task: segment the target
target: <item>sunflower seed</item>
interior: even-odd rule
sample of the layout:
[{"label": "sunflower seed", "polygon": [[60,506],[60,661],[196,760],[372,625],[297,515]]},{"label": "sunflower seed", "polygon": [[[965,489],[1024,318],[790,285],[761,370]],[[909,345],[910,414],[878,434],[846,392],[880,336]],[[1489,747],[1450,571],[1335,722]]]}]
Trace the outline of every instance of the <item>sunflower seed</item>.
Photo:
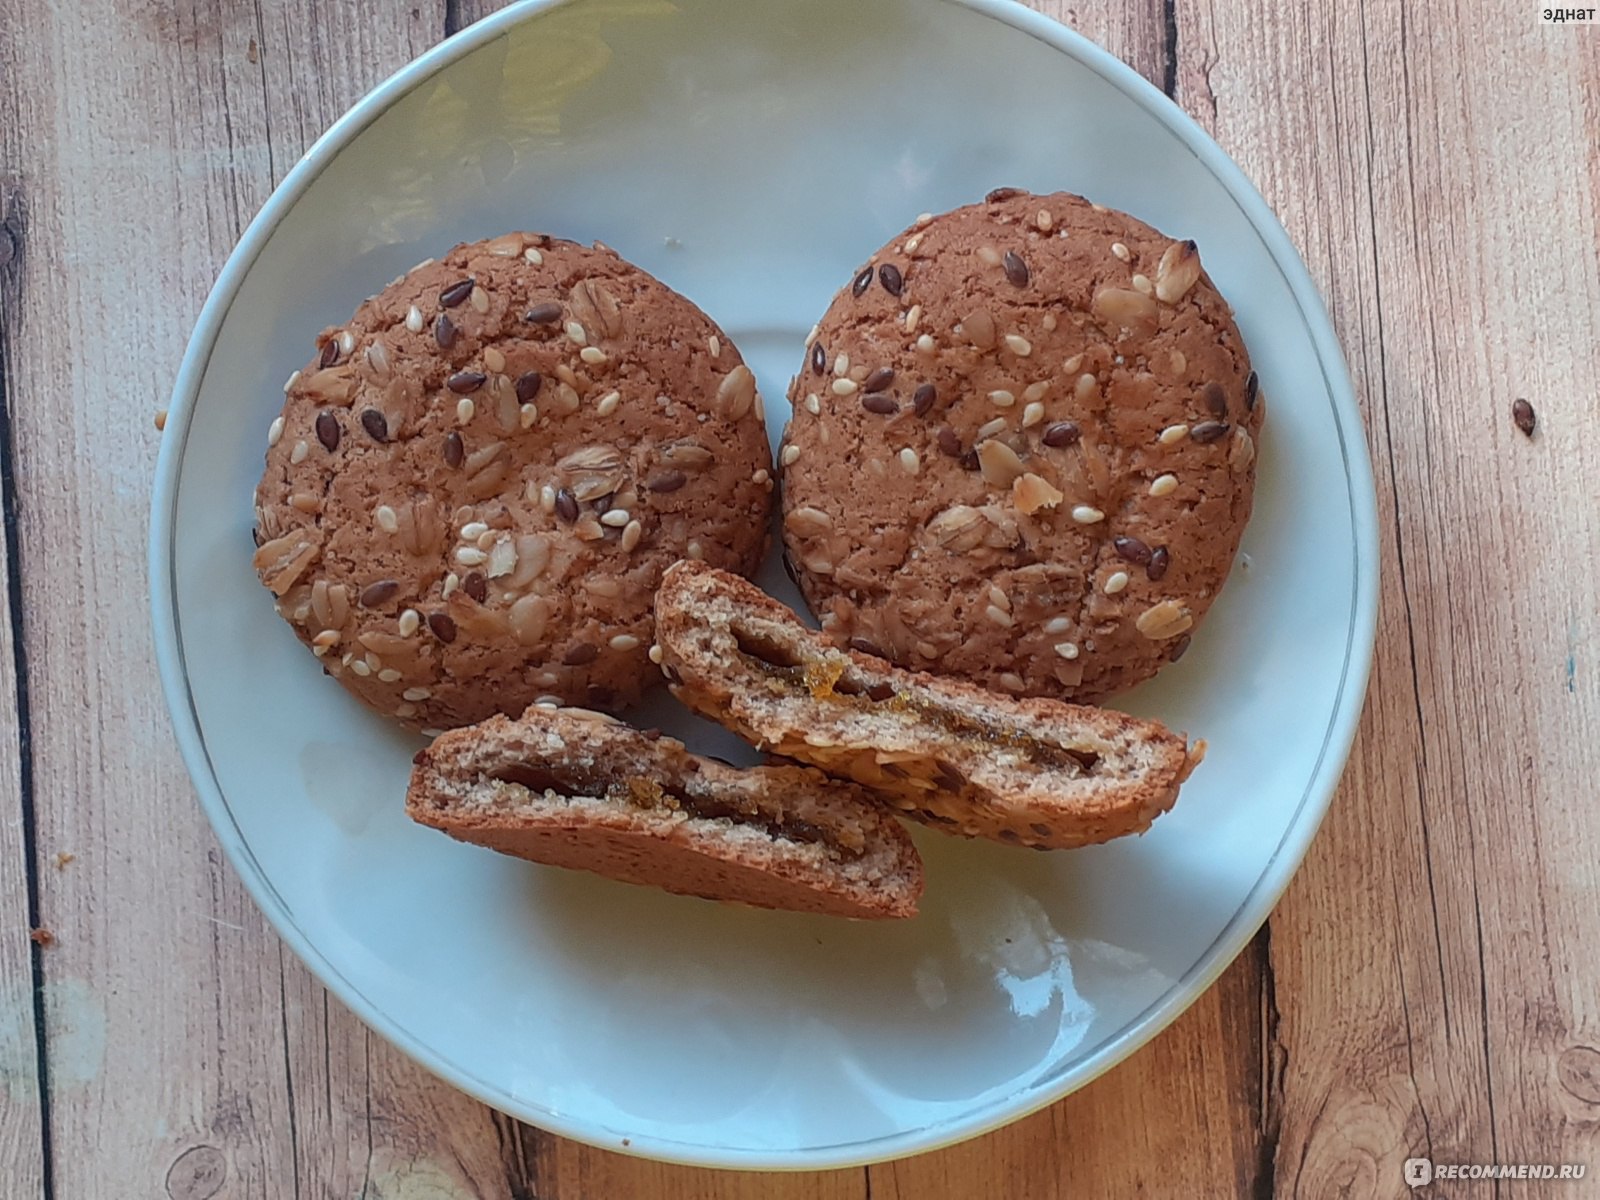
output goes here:
[{"label": "sunflower seed", "polygon": [[315,424],[315,430],[318,440],[327,451],[332,452],[337,449],[340,440],[341,428],[337,420],[331,412],[324,411],[318,414]]},{"label": "sunflower seed", "polygon": [[429,629],[440,642],[448,644],[456,640],[457,630],[454,620],[445,612],[435,612],[428,615],[426,619]]},{"label": "sunflower seed", "polygon": [[1198,280],[1201,268],[1196,243],[1191,240],[1169,244],[1158,265],[1155,288],[1156,297],[1166,303],[1175,303],[1183,297]]},{"label": "sunflower seed", "polygon": [[996,487],[1007,488],[1026,471],[1021,460],[1012,448],[1000,440],[990,440],[982,443],[977,449],[979,467],[986,481]]},{"label": "sunflower seed", "polygon": [[1163,640],[1178,636],[1193,626],[1193,616],[1176,600],[1164,600],[1145,610],[1135,621],[1136,627],[1141,634],[1152,640]]},{"label": "sunflower seed", "polygon": [[1026,287],[1030,280],[1030,272],[1024,260],[1014,251],[1008,251],[1005,255],[1002,264],[1007,280],[1018,288]]},{"label": "sunflower seed", "polygon": [[379,443],[385,443],[388,439],[388,424],[382,412],[372,408],[368,408],[362,412],[360,419],[363,428],[373,440]]},{"label": "sunflower seed", "polygon": [[851,286],[852,296],[859,299],[871,284],[873,277],[873,267],[867,266],[854,279]]},{"label": "sunflower seed", "polygon": [[526,323],[540,325],[547,325],[556,323],[562,316],[562,307],[558,303],[550,302],[543,302],[533,306],[525,312],[523,319]]},{"label": "sunflower seed", "polygon": [[883,289],[896,298],[901,295],[904,283],[902,274],[894,264],[886,263],[879,267],[878,276]]}]

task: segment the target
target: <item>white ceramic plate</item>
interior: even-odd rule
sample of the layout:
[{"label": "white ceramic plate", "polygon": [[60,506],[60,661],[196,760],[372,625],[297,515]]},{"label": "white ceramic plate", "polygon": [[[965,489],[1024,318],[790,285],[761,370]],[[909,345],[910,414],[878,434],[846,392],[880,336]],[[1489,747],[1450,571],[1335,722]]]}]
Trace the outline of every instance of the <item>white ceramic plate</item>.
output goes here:
[{"label": "white ceramic plate", "polygon": [[[441,1076],[505,1111],[573,1138],[667,1159],[725,1166],[826,1167],[898,1156],[981,1132],[1078,1088],[1154,1036],[1214,979],[1259,926],[1302,857],[1336,783],[1361,707],[1375,627],[1376,544],[1371,477],[1346,371],[1320,301],[1286,235],[1239,171],[1199,129],[1132,71],[1062,27],[1003,0],[671,0],[578,0],[516,5],[442,45],[380,87],[323,137],[271,198],[225,266],[182,363],[159,463],[150,550],[153,606],[163,680],[183,751],[208,815],[246,885],[287,942],[362,1019]],[[929,869],[923,914],[909,923],[868,925],[720,907],[500,858],[407,824],[400,802],[414,742],[344,696],[275,616],[250,567],[251,496],[283,377],[306,356],[314,334],[415,262],[460,241],[522,227],[605,241],[705,307],[735,339],[758,373],[775,437],[804,334],[857,263],[919,212],[954,208],[1001,184],[1078,191],[1199,242],[1208,271],[1232,301],[1270,402],[1248,555],[1184,660],[1124,703],[1209,739],[1211,751],[1175,810],[1143,838],[1051,856],[917,832]],[[643,718],[725,756],[741,749],[661,698]],[[793,603],[779,571],[764,581]]]}]

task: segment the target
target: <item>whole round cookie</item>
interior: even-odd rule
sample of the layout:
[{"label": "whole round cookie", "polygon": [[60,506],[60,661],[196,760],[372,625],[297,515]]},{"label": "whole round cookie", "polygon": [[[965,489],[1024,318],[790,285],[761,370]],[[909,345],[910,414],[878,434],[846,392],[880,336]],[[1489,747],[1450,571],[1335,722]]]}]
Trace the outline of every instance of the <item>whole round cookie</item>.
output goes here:
[{"label": "whole round cookie", "polygon": [[790,388],[794,413],[782,451],[785,555],[811,607],[835,640],[915,668],[966,678],[1016,694],[1092,700],[1126,689],[1181,655],[1228,573],[1253,501],[1255,443],[1265,410],[1231,311],[1204,273],[1193,241],[1174,241],[1135,219],[1068,194],[1038,195],[1001,188],[982,203],[920,220],[870,259],[836,298],[808,343],[806,362]]},{"label": "whole round cookie", "polygon": [[661,674],[648,660],[654,591],[666,566],[686,556],[749,574],[764,555],[773,483],[760,399],[736,348],[694,304],[609,250],[520,232],[466,246],[420,265],[362,305],[347,324],[323,331],[314,360],[290,379],[282,414],[271,423],[264,474],[256,495],[256,568],[284,616],[335,677],[364,702],[415,727],[441,729],[521,710],[542,698],[615,710],[632,704]]}]

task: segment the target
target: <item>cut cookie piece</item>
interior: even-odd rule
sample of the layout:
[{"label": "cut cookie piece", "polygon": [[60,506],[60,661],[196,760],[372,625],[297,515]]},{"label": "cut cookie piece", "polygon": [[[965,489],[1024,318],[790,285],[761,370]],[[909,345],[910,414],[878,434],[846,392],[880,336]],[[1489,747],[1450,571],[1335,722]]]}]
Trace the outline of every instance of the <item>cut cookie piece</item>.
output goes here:
[{"label": "cut cookie piece", "polygon": [[679,700],[768,750],[854,780],[903,812],[951,832],[1049,849],[1081,846],[1144,830],[1174,803],[1181,783],[1203,757],[1204,743],[1192,746],[1162,725],[1109,710],[995,695],[966,683],[899,669],[873,656],[835,648],[778,603],[739,577],[686,561],[668,569],[657,597],[657,638],[662,668]]},{"label": "cut cookie piece", "polygon": [[443,735],[417,756],[406,801],[411,818],[464,841],[544,864],[587,870],[621,881],[656,886],[667,891],[770,908],[857,918],[899,918],[913,915],[923,886],[922,864],[905,829],[860,789],[805,767],[775,766],[740,769],[691,754],[677,741],[640,732],[601,713],[532,708],[516,721],[502,716]]}]

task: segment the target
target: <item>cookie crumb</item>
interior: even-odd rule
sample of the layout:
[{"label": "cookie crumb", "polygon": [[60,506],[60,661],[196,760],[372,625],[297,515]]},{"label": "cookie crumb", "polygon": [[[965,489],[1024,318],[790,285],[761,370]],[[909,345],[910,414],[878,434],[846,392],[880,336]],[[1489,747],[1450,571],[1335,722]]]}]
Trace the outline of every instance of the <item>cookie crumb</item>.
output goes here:
[{"label": "cookie crumb", "polygon": [[53,863],[57,870],[64,870],[66,866],[76,860],[76,855],[69,852],[59,852],[53,856]]},{"label": "cookie crumb", "polygon": [[34,943],[42,948],[48,948],[56,944],[56,937],[50,929],[43,927],[31,929],[29,936]]},{"label": "cookie crumb", "polygon": [[163,431],[165,427],[168,413],[166,409],[158,409],[154,416],[154,426],[158,432]]},{"label": "cookie crumb", "polygon": [[1513,405],[1512,414],[1515,425],[1525,436],[1531,438],[1535,432],[1536,422],[1536,414],[1530,402],[1524,398],[1517,398]]}]

